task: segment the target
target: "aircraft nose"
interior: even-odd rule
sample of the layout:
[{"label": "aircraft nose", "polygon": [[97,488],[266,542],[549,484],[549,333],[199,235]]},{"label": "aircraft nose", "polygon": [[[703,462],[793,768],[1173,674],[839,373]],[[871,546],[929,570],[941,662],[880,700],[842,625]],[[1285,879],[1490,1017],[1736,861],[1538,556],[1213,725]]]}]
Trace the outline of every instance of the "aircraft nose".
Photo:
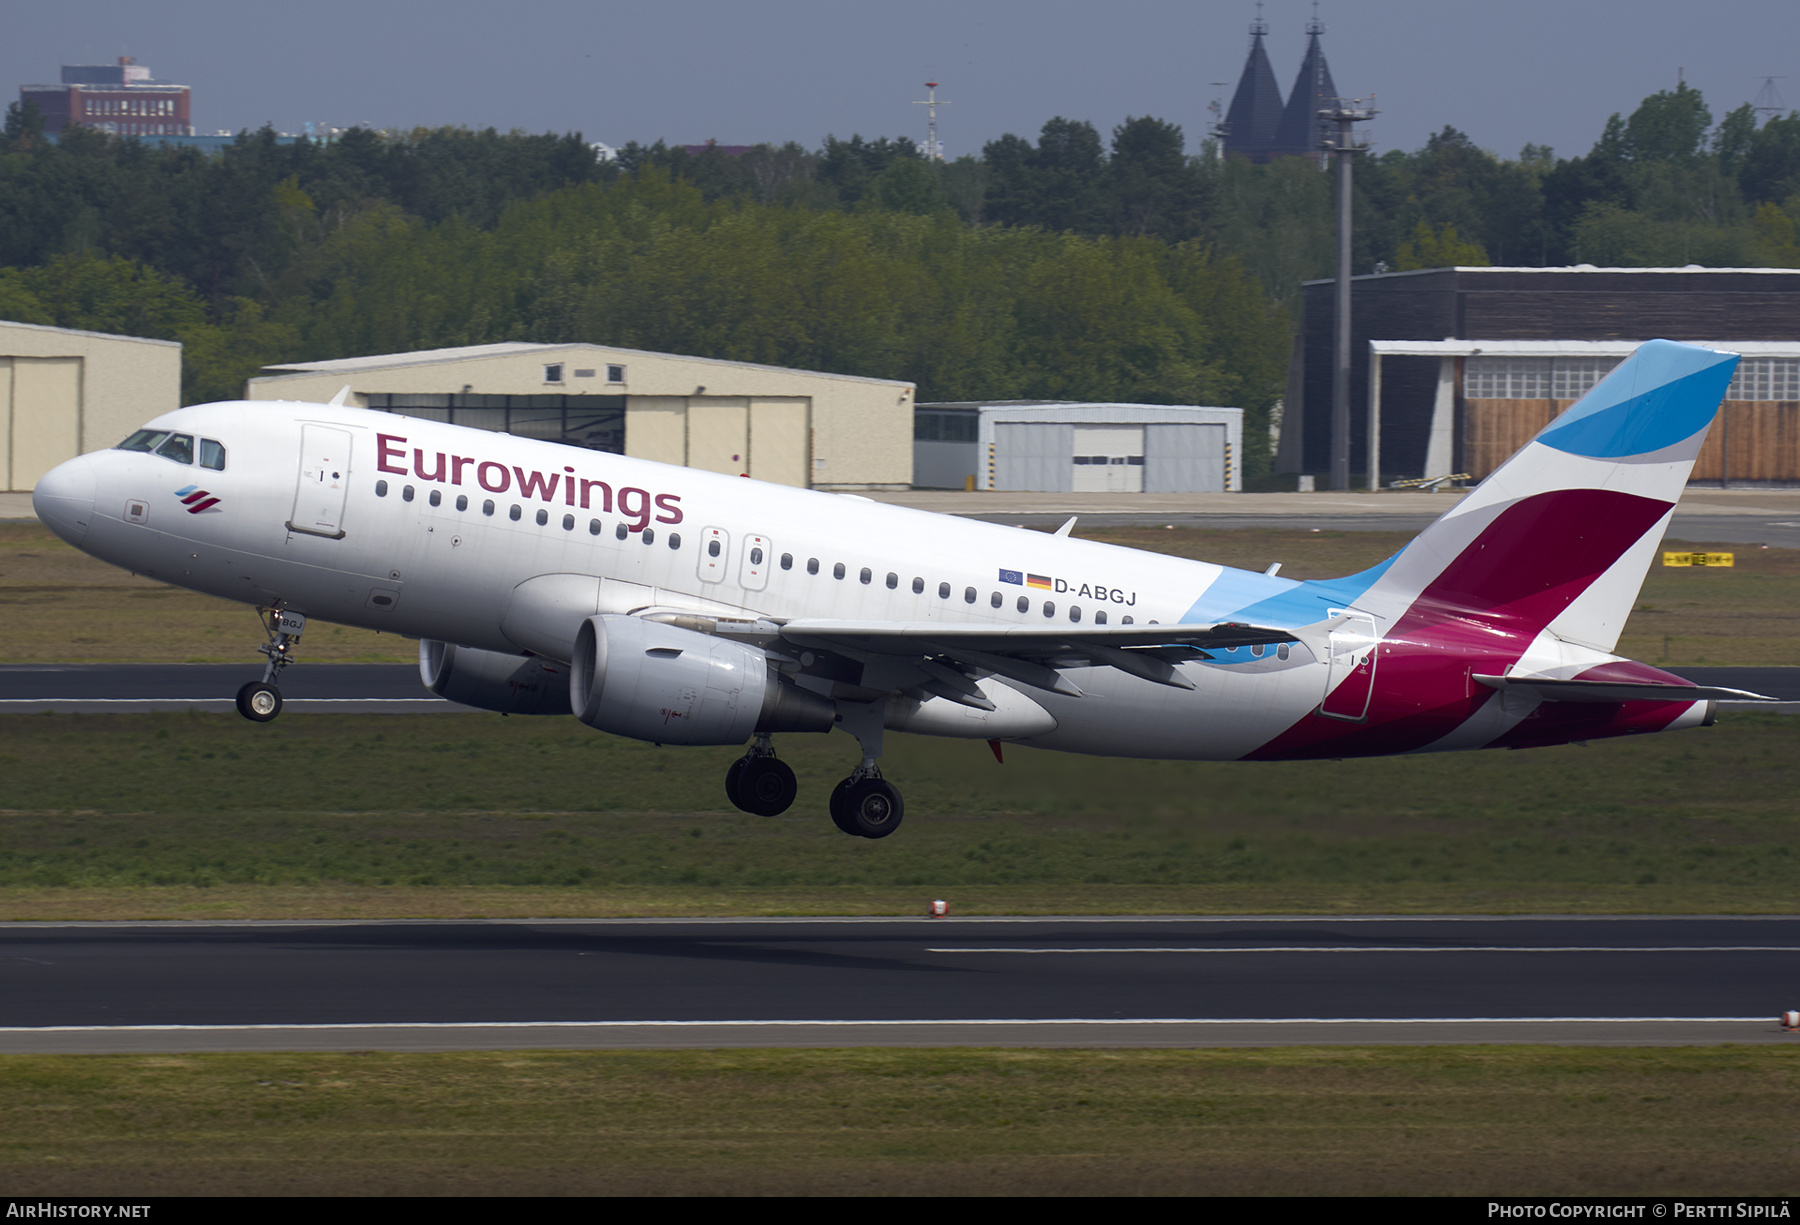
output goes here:
[{"label": "aircraft nose", "polygon": [[38,480],[33,491],[33,509],[38,518],[69,544],[79,546],[84,538],[93,509],[96,487],[96,478],[92,457],[80,456],[56,466]]}]

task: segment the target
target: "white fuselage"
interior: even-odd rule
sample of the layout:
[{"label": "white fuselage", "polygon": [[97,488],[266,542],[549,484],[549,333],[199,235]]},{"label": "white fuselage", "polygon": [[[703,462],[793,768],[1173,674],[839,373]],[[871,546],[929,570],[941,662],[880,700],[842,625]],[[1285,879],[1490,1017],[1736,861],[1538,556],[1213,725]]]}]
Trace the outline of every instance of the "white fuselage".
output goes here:
[{"label": "white fuselage", "polygon": [[[160,581],[255,605],[278,604],[313,618],[495,651],[519,651],[501,629],[515,587],[539,575],[581,573],[657,590],[656,604],[722,605],[783,621],[802,617],[1021,625],[1177,622],[1225,570],[1216,565],[875,503],[863,498],[784,487],[534,440],[353,408],[259,403],[207,405],[166,414],[148,425],[223,441],[229,460],[221,472],[179,465],[155,454],[98,452],[95,508],[81,548]],[[1073,671],[1082,698],[1025,690],[1057,718],[1057,730],[1032,742],[1079,752],[1169,758],[1235,758],[1268,739],[1321,700],[1327,670],[1297,643],[1291,652],[1243,648],[1215,664],[1183,665],[1194,691],[1155,685],[1103,667]],[[308,424],[346,432],[350,450],[339,471],[342,537],[289,529],[322,495],[301,449]],[[190,514],[174,493],[197,484],[219,500],[204,513]],[[1276,591],[1295,583],[1232,572]]]},{"label": "white fuselage", "polygon": [[[229,402],[166,413],[148,425],[224,444],[223,469],[123,449],[89,454],[56,470],[35,500],[59,532],[93,555],[159,580],[252,605],[278,605],[314,618],[489,651],[567,659],[587,608],[544,632],[541,606],[529,637],[508,625],[545,575],[599,578],[603,614],[659,609],[731,612],[781,623],[818,618],[888,625],[931,622],[1068,628],[1231,621],[1237,608],[1298,627],[1347,613],[1359,630],[1314,651],[1303,641],[1222,651],[1177,665],[1184,689],[1102,666],[1064,667],[1081,697],[989,678],[983,684],[1012,686],[1054,717],[1054,730],[1013,737],[1056,750],[1155,758],[1229,759],[1277,753],[1326,757],[1483,746],[1515,727],[1530,709],[1502,703],[1467,679],[1488,667],[1458,658],[1429,635],[1390,638],[1391,617],[1357,606],[1357,589],[1293,581],[1160,555],[532,440],[342,406]],[[1702,703],[1696,703],[1669,727],[1699,721]],[[1398,685],[1376,684],[1376,660]]]}]

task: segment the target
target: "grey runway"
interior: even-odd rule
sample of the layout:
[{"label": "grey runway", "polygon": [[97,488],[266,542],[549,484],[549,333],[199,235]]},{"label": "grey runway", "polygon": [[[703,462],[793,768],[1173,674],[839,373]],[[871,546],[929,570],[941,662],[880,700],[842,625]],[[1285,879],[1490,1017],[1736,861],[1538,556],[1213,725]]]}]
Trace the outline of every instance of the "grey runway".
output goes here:
[{"label": "grey runway", "polygon": [[[166,710],[234,711],[234,693],[244,682],[261,678],[263,668],[256,662],[240,664],[125,664],[81,665],[57,664],[0,666],[0,713],[38,713],[45,710],[73,713],[145,713]],[[287,713],[451,713],[470,709],[434,696],[423,685],[416,665],[302,663],[288,669],[280,679]]]},{"label": "grey runway", "polygon": [[1775,1021],[1790,1006],[1800,957],[1800,918],[1353,919],[1276,917],[969,920],[796,920],[66,924],[18,924],[0,930],[0,1051],[308,1049],[794,1045],[1210,1045],[1387,1042],[1688,1043],[1794,1041]]}]

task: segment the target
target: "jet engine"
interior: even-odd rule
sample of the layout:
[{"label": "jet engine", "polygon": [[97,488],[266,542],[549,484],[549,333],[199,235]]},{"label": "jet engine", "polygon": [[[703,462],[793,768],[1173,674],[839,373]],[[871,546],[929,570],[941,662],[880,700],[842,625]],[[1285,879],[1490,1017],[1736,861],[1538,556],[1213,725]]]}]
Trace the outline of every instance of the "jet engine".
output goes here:
[{"label": "jet engine", "polygon": [[836,719],[834,703],[772,673],[769,655],[756,647],[678,627],[624,615],[601,614],[587,618],[578,631],[572,659],[568,701],[579,720],[599,730],[657,743],[705,745],[740,744],[757,732],[828,732]]},{"label": "jet engine", "polygon": [[457,703],[507,714],[564,715],[570,713],[567,668],[561,662],[420,640],[420,676],[430,691]]}]

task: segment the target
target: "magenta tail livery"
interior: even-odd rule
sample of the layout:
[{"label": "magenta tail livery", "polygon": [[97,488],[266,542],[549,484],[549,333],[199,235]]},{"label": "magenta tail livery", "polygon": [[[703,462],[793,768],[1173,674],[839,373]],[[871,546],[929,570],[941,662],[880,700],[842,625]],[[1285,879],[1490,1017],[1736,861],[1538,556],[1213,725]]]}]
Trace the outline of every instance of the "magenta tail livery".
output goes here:
[{"label": "magenta tail livery", "polygon": [[1656,340],[1637,352],[1396,556],[1363,574],[1310,583],[349,407],[258,402],[204,405],[162,415],[114,449],[76,458],[45,476],[33,496],[37,514],[71,545],[140,574],[260,607],[267,632],[265,677],[239,691],[239,710],[261,721],[280,712],[279,679],[310,616],[419,638],[422,679],[436,693],[486,710],[575,716],[597,729],[665,744],[750,744],[726,778],[726,795],[743,810],[774,815],[795,800],[794,774],[774,755],[773,733],[846,730],[861,744],[861,761],[829,798],[831,817],[846,833],[882,838],[900,823],[902,799],[878,768],[884,728],[1112,756],[1202,759],[1286,759],[1555,744],[1707,724],[1718,698],[1756,696],[1701,686],[1611,653],[1738,360],[1731,354]]}]

